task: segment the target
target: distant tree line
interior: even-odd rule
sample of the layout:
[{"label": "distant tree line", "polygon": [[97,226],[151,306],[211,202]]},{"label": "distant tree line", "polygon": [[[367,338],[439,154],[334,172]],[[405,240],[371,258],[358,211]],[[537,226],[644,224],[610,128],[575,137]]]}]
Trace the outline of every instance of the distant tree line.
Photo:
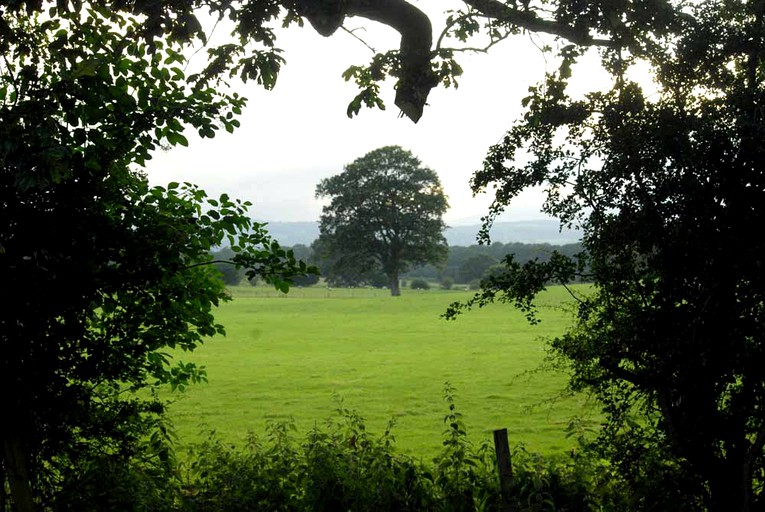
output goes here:
[{"label": "distant tree line", "polygon": [[406,274],[405,278],[422,278],[435,280],[442,282],[449,280],[455,283],[470,284],[504,268],[502,261],[507,255],[514,255],[514,261],[522,264],[533,260],[546,261],[554,251],[572,257],[582,251],[581,245],[577,244],[554,245],[550,244],[529,244],[516,242],[508,243],[495,242],[489,245],[450,246],[447,261],[442,269],[431,265],[419,267]]},{"label": "distant tree line", "polygon": [[[546,262],[554,251],[572,258],[583,250],[580,244],[553,245],[549,244],[529,244],[516,242],[508,243],[495,242],[489,245],[449,246],[447,259],[442,269],[431,264],[416,267],[402,275],[402,279],[422,279],[444,283],[466,284],[476,286],[480,280],[505,268],[502,262],[508,255],[513,255],[513,260],[521,264],[535,260]],[[384,287],[388,286],[388,278],[382,271],[374,270],[362,272],[357,269],[337,267],[334,260],[323,255],[320,240],[316,240],[311,245],[297,244],[291,248],[296,259],[305,261],[318,267],[327,284],[336,287],[352,287],[365,286]],[[226,285],[239,285],[245,280],[244,271],[224,263],[214,264]],[[308,275],[298,277],[294,284],[298,286],[309,286],[319,283],[320,276]],[[229,260],[233,253],[227,247],[213,253],[214,260]]]}]

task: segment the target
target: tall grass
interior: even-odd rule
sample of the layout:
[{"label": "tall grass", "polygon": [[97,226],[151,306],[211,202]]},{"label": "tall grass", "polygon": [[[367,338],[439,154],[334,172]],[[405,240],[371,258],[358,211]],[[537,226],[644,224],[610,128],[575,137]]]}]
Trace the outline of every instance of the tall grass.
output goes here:
[{"label": "tall grass", "polygon": [[506,305],[494,305],[471,312],[452,322],[439,318],[450,302],[470,297],[468,292],[433,290],[425,292],[406,291],[402,297],[390,297],[386,290],[313,288],[295,289],[285,296],[262,287],[243,286],[232,289],[233,301],[222,306],[216,317],[227,328],[227,337],[211,340],[190,357],[208,368],[209,383],[192,386],[186,393],[168,395],[174,402],[170,408],[182,445],[201,441],[210,429],[227,442],[244,442],[250,430],[261,435],[269,422],[293,421],[302,434],[329,418],[342,400],[343,406],[360,411],[371,430],[382,432],[391,418],[397,423],[393,431],[400,451],[428,459],[441,450],[443,425],[442,387],[448,380],[457,390],[465,424],[474,443],[491,438],[492,429],[508,428],[512,443],[524,443],[529,449],[549,454],[569,449],[574,443],[564,435],[570,419],[585,412],[583,397],[560,398],[565,389],[566,376],[560,372],[539,370],[545,359],[544,338],[562,333],[571,318],[565,307],[569,300],[564,288],[552,288],[540,299],[541,325],[530,327],[522,315]]}]

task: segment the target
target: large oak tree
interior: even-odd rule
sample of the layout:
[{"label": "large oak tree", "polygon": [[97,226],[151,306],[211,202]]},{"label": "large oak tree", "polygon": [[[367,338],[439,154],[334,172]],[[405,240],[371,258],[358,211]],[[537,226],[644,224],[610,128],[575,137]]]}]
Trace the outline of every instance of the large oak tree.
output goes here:
[{"label": "large oak tree", "polygon": [[447,254],[447,247],[443,232],[445,226],[442,219],[448,205],[437,174],[424,166],[408,151],[396,146],[387,146],[373,151],[347,165],[342,173],[321,181],[316,188],[316,198],[330,198],[330,203],[324,207],[320,222],[320,245],[331,255],[335,255],[334,264],[363,271],[376,268],[385,273],[389,279],[391,295],[400,296],[399,275],[413,265],[444,262]]}]

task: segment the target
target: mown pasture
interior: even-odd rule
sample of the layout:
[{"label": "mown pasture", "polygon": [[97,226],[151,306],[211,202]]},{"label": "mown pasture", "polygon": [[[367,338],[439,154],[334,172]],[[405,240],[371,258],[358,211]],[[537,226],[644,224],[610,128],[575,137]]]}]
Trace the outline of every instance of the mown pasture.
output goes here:
[{"label": "mown pasture", "polygon": [[531,327],[521,313],[502,303],[474,310],[451,322],[439,318],[450,302],[470,298],[470,291],[405,291],[402,297],[390,297],[386,290],[309,288],[293,290],[286,296],[262,286],[242,286],[231,289],[234,300],[223,305],[216,313],[217,320],[226,326],[227,336],[214,338],[192,354],[176,355],[206,366],[210,382],[191,386],[186,392],[168,395],[174,402],[170,409],[182,445],[200,441],[213,429],[224,442],[242,442],[250,430],[261,436],[268,422],[293,421],[300,436],[332,416],[340,403],[364,416],[369,431],[382,433],[390,418],[396,421],[394,432],[399,450],[417,457],[429,458],[439,451],[447,407],[442,398],[445,381],[456,388],[457,405],[474,445],[491,438],[492,429],[508,428],[511,444],[524,443],[528,449],[551,455],[570,448],[574,442],[565,435],[566,426],[575,415],[594,417],[583,397],[560,398],[567,379],[562,373],[539,369],[545,358],[545,338],[562,333],[570,321],[570,297],[562,287],[552,287],[539,299],[541,324]]}]

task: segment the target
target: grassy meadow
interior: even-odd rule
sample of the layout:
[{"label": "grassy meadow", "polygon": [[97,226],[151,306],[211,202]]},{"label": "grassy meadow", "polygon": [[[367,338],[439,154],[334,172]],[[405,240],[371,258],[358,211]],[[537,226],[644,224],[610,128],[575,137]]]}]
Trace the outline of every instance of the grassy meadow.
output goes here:
[{"label": "grassy meadow", "polygon": [[474,444],[490,439],[493,428],[508,428],[511,444],[524,443],[529,449],[551,454],[567,449],[574,443],[564,435],[568,420],[587,411],[583,397],[555,400],[565,388],[566,376],[552,371],[536,371],[545,356],[543,338],[561,333],[571,318],[563,306],[570,300],[564,288],[552,288],[540,299],[540,325],[530,326],[521,314],[508,305],[494,305],[469,312],[452,322],[439,318],[451,301],[469,299],[471,292],[435,290],[421,292],[405,289],[401,297],[390,297],[386,290],[349,290],[318,287],[295,289],[285,296],[263,286],[253,287],[246,285],[231,289],[234,300],[223,305],[216,314],[217,320],[226,326],[227,336],[213,338],[192,354],[182,354],[182,358],[207,366],[209,382],[191,386],[186,392],[167,395],[174,401],[170,410],[182,444],[200,442],[213,429],[223,441],[236,443],[245,439],[249,430],[262,435],[268,422],[294,420],[299,436],[327,420],[338,407],[338,400],[364,417],[369,431],[382,433],[391,417],[396,421],[394,433],[399,451],[428,459],[439,451],[447,406],[442,399],[444,383],[448,381],[456,388],[457,405],[467,426],[469,438]]}]

